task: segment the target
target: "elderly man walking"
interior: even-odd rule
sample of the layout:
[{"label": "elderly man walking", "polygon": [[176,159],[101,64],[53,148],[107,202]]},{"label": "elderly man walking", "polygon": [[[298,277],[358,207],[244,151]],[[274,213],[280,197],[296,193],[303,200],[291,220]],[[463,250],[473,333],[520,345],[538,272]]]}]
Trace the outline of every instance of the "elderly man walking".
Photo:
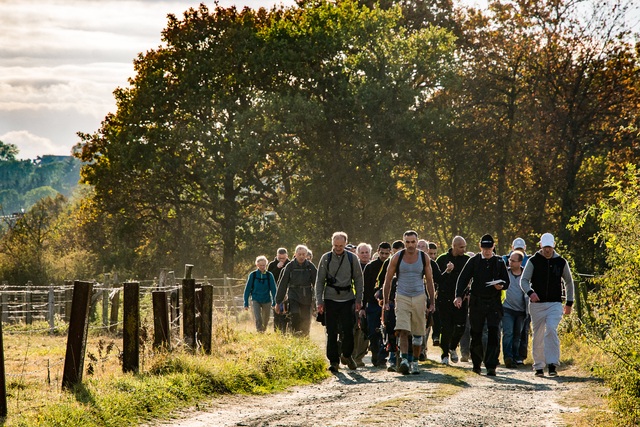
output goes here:
[{"label": "elderly man walking", "polygon": [[[352,371],[358,367],[352,356],[354,348],[354,334],[355,314],[361,310],[363,295],[363,275],[357,257],[344,249],[348,240],[347,234],[343,232],[335,232],[332,237],[332,250],[322,255],[318,265],[318,271],[315,284],[317,312],[324,317],[327,336],[326,353],[330,363],[329,369],[333,372],[338,372],[341,359]],[[342,338],[342,346],[338,346],[338,333]]]}]

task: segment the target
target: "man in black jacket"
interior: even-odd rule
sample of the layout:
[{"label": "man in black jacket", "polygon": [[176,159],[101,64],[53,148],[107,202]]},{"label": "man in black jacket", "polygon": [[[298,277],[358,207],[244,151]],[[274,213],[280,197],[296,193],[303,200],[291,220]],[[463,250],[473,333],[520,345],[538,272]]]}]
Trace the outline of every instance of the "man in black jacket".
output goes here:
[{"label": "man in black jacket", "polygon": [[450,359],[453,363],[458,363],[458,355],[456,349],[464,332],[468,313],[468,299],[464,298],[460,309],[453,305],[456,293],[456,286],[458,278],[469,257],[466,253],[467,244],[464,238],[460,236],[455,236],[452,241],[452,246],[448,251],[437,258],[436,263],[442,272],[438,287],[436,303],[437,310],[440,314],[441,331],[440,344],[442,351],[441,359],[443,364],[448,364]]},{"label": "man in black jacket", "polygon": [[385,261],[389,258],[391,251],[391,245],[387,242],[381,242],[377,248],[378,257],[366,265],[363,270],[364,284],[364,291],[363,304],[365,308],[368,330],[368,337],[370,345],[371,355],[371,361],[374,366],[386,366],[385,353],[382,341],[381,324],[381,319],[382,309],[375,296],[376,292],[380,289],[377,278]]},{"label": "man in black jacket", "polygon": [[[468,260],[459,276],[456,287],[456,297],[453,304],[458,308],[462,308],[462,301],[468,287],[471,286],[470,291],[469,312],[471,328],[471,353],[474,373],[481,374],[481,363],[484,361],[488,376],[495,376],[500,348],[500,323],[502,316],[501,291],[509,287],[509,278],[507,270],[502,258],[494,254],[494,241],[491,235],[487,234],[480,239],[480,252]],[[486,321],[488,332],[487,346],[485,350],[482,340],[483,330]]]},{"label": "man in black jacket", "polygon": [[[267,270],[273,274],[276,283],[278,283],[281,273],[284,268],[290,261],[288,257],[288,252],[286,248],[282,247],[277,250],[276,258],[268,264]],[[276,313],[274,309],[274,332],[279,332],[285,333],[287,328],[287,321],[288,321],[286,313],[282,309],[281,313]]]}]

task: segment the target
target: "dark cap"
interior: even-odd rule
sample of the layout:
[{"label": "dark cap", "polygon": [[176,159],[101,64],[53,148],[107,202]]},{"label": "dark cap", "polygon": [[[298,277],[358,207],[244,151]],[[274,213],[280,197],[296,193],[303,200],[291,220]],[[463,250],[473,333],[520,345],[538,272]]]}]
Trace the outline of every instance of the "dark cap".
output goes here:
[{"label": "dark cap", "polygon": [[483,235],[480,241],[480,247],[483,248],[492,248],[494,245],[494,240],[492,236],[488,234],[484,234],[486,235]]}]

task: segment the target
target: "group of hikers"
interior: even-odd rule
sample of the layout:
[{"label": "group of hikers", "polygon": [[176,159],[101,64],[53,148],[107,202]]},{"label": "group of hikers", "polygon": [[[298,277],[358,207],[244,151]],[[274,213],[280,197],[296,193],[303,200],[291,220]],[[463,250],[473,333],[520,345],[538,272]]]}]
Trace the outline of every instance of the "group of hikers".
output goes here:
[{"label": "group of hikers", "polygon": [[271,263],[264,255],[256,258],[256,270],[250,273],[245,286],[244,307],[248,310],[251,301],[257,331],[265,332],[273,310],[274,330],[308,336],[313,316],[326,327],[326,354],[331,372],[338,372],[341,364],[352,370],[365,366],[363,359],[370,351],[372,365],[405,375],[420,373],[419,362],[426,360],[427,341],[430,332],[433,346],[441,348],[441,363],[446,364],[471,361],[473,372],[481,375],[483,363],[488,376],[495,376],[501,350],[505,368],[518,368],[528,356],[529,331],[532,330],[532,353],[535,376],[556,375],[561,353],[557,330],[563,314],[570,314],[574,299],[574,286],[571,271],[566,260],[555,251],[555,237],[549,233],[541,235],[538,252],[527,255],[525,241],[521,238],[514,239],[509,255],[496,256],[494,238],[487,233],[479,240],[479,253],[467,252],[467,241],[461,236],[455,236],[448,251],[437,256],[437,244],[419,238],[417,232],[408,229],[400,240],[379,243],[375,254],[368,243],[349,244],[346,232],[336,232],[331,237],[332,250],[322,255],[316,269],[311,251],[304,245],[297,245],[293,260],[289,260],[287,250],[280,247]]}]

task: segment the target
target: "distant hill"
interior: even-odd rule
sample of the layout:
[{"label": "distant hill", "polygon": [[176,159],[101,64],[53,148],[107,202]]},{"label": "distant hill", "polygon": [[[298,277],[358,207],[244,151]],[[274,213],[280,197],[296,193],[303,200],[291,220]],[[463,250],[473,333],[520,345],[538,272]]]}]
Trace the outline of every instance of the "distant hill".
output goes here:
[{"label": "distant hill", "polygon": [[72,156],[44,155],[34,160],[17,160],[14,155],[7,155],[0,150],[0,213],[5,215],[26,211],[39,200],[48,196],[54,196],[59,193],[69,197],[77,187],[80,175],[81,162]]}]

